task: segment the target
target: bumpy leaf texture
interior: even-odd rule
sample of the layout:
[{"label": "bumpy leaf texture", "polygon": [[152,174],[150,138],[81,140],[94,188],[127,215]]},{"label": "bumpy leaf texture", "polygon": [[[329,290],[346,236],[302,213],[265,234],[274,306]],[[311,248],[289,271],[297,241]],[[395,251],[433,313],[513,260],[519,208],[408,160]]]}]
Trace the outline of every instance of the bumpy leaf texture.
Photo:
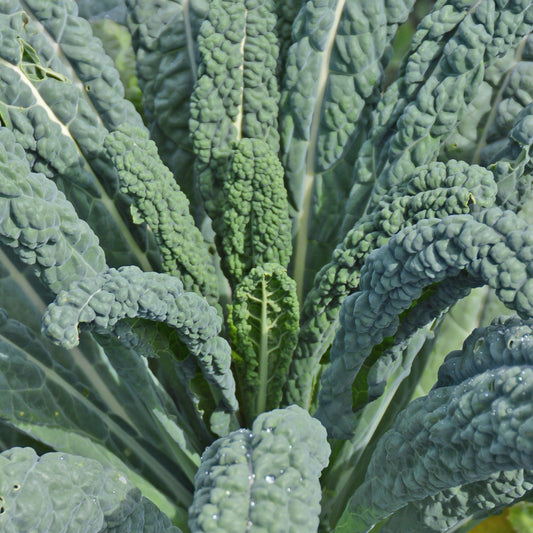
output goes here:
[{"label": "bumpy leaf texture", "polygon": [[102,465],[93,459],[62,453],[47,453],[39,458],[32,448],[14,448],[0,453],[0,529],[6,533],[20,533],[24,531],[38,531],[42,533],[56,533],[60,531],[75,531],[79,533],[180,533],[181,530],[171,524],[170,520],[119,471]]},{"label": "bumpy leaf texture", "polygon": [[383,196],[374,210],[360,219],[337,247],[330,262],[322,268],[316,277],[313,287],[306,297],[302,311],[298,345],[293,358],[289,381],[286,386],[286,401],[308,407],[312,396],[312,385],[320,367],[320,359],[332,342],[338,325],[338,315],[343,299],[358,288],[361,269],[370,252],[386,243],[390,237],[400,230],[426,218],[443,218],[448,215],[466,213],[473,210],[493,205],[496,193],[496,185],[491,172],[477,165],[470,166],[464,162],[450,161],[446,164],[438,162],[419,167],[406,179]]},{"label": "bumpy leaf texture", "polygon": [[428,395],[415,400],[399,415],[392,428],[383,436],[371,460],[364,483],[357,489],[339,525],[339,531],[367,532],[373,523],[404,507],[402,512],[392,516],[384,531],[402,531],[410,519],[409,528],[418,531],[448,531],[467,518],[480,518],[530,493],[533,487],[533,408],[531,402],[533,382],[533,323],[514,317],[503,322],[497,319],[489,327],[477,329],[465,342],[463,349],[449,354],[439,372],[438,381]]},{"label": "bumpy leaf texture", "polygon": [[68,348],[78,345],[78,325],[82,323],[93,324],[96,331],[105,333],[122,319],[139,317],[161,322],[165,322],[176,329],[181,339],[196,358],[206,380],[219,391],[223,403],[230,412],[239,409],[235,395],[235,383],[230,368],[231,359],[229,346],[225,340],[218,336],[221,326],[221,319],[215,309],[202,298],[194,293],[184,291],[183,285],[179,279],[165,274],[143,272],[136,267],[130,266],[118,270],[110,269],[102,275],[71,284],[68,291],[62,291],[49,307],[43,318],[43,331],[55,342]]},{"label": "bumpy leaf texture", "polygon": [[370,205],[375,206],[380,197],[418,166],[428,163],[437,157],[442,141],[450,134],[465,115],[468,105],[477,94],[486,68],[509,51],[515,49],[520,40],[532,31],[533,11],[528,0],[513,0],[504,3],[493,0],[473,1],[454,0],[450,2],[438,2],[433,11],[422,20],[414,36],[408,57],[400,70],[398,80],[387,89],[377,107],[368,140],[364,143],[355,166],[355,183],[346,210],[343,232],[348,231],[360,215],[358,195],[361,185],[374,183]]},{"label": "bumpy leaf texture", "polygon": [[283,180],[284,172],[277,156],[264,141],[257,139],[241,139],[234,147],[223,187],[225,199],[225,208],[222,216],[223,224],[223,231],[221,239],[222,257],[222,265],[234,287],[254,268],[272,262],[287,267],[292,253],[291,234],[291,226],[288,210],[287,195]]},{"label": "bumpy leaf texture", "polygon": [[136,67],[143,98],[144,115],[150,131],[150,136],[157,144],[162,159],[168,165],[191,202],[196,206],[192,167],[193,163],[192,144],[189,136],[190,98],[198,73],[198,50],[197,39],[201,23],[209,8],[208,0],[127,0],[128,11],[127,24],[132,34],[132,43],[136,51],[137,61]]},{"label": "bumpy leaf texture", "polygon": [[[533,234],[531,227],[514,213],[494,207],[472,215],[451,215],[442,220],[434,219],[424,220],[399,232],[386,244],[368,258],[362,270],[359,290],[345,299],[342,306],[340,319],[341,325],[331,350],[331,366],[323,373],[317,417],[326,425],[331,436],[345,437],[351,434],[354,418],[352,410],[381,395],[387,380],[400,361],[394,346],[407,340],[421,325],[430,321],[439,308],[443,309],[465,294],[462,290],[485,284],[496,290],[496,294],[504,304],[524,317],[533,316],[533,283],[531,279],[530,264],[532,256]],[[428,293],[422,292],[430,285],[433,289]]]},{"label": "bumpy leaf texture", "polygon": [[0,115],[2,125],[12,130],[18,142],[23,146],[32,171],[41,172],[51,179],[73,204],[79,216],[88,222],[99,238],[110,265],[136,264],[148,270],[158,267],[158,253],[150,233],[130,224],[128,200],[118,190],[118,180],[112,164],[102,148],[107,133],[122,124],[143,127],[142,119],[131,103],[124,98],[124,89],[111,59],[105,54],[100,40],[93,36],[89,22],[76,16],[77,6],[73,0],[50,1],[32,0],[22,3],[15,0],[9,0],[0,4]]},{"label": "bumpy leaf texture", "polygon": [[501,149],[501,145],[505,143],[516,116],[533,101],[531,87],[533,80],[533,35],[527,35],[512,49],[485,69],[483,82],[479,85],[476,97],[468,107],[465,117],[459,122],[455,131],[446,139],[441,149],[440,157],[460,159],[470,162],[483,164]]},{"label": "bumpy leaf texture", "polygon": [[189,201],[176,183],[172,174],[159,158],[157,148],[154,142],[148,139],[147,133],[142,128],[120,127],[106,138],[104,145],[117,170],[121,191],[134,200],[131,209],[133,223],[146,223],[155,236],[162,258],[162,267],[165,272],[180,278],[186,289],[204,295],[212,304],[218,300],[218,289],[214,266],[206,244],[189,211]]},{"label": "bumpy leaf texture", "polygon": [[[85,456],[121,470],[149,497],[155,501],[171,517],[182,512],[191,502],[191,484],[203,446],[197,443],[197,437],[177,430],[169,419],[165,426],[176,438],[168,448],[168,435],[162,431],[154,413],[167,413],[171,420],[177,414],[168,397],[161,392],[144,362],[117,342],[102,348],[84,338],[83,352],[77,349],[69,352],[50,346],[23,324],[8,318],[4,311],[0,310],[0,401],[2,421],[56,450]],[[157,479],[160,489],[156,489],[147,479]],[[173,503],[162,494],[162,489],[172,495]],[[169,459],[174,462],[176,468],[169,468]],[[142,434],[142,444],[138,438]]]},{"label": "bumpy leaf texture", "polygon": [[279,150],[279,136],[277,128],[279,94],[276,72],[279,49],[275,32],[276,22],[274,1],[242,0],[237,1],[215,0],[211,4],[205,20],[201,27],[198,42],[201,60],[198,73],[198,80],[191,98],[191,119],[189,125],[196,159],[195,164],[199,186],[206,212],[213,220],[213,226],[217,234],[221,235],[220,222],[225,207],[224,196],[222,192],[227,163],[231,155],[232,143],[244,138],[264,140],[276,155]]},{"label": "bumpy leaf texture", "polygon": [[99,274],[107,270],[104,253],[97,238],[87,223],[79,219],[74,207],[57,188],[54,182],[48,179],[43,174],[31,172],[22,146],[16,142],[13,134],[6,128],[0,128],[0,184],[2,192],[0,196],[0,241],[13,248],[22,261],[32,266],[35,273],[52,292],[56,293],[67,288],[72,281]]},{"label": "bumpy leaf texture", "polygon": [[196,476],[194,501],[189,510],[189,527],[196,532],[216,531],[222,533],[244,533],[248,531],[277,531],[285,533],[296,533],[317,531],[321,492],[319,480],[320,472],[327,464],[330,451],[324,428],[304,410],[297,405],[260,414],[255,421],[251,430],[243,429],[234,432],[216,441],[204,451],[201,464]]},{"label": "bumpy leaf texture", "polygon": [[270,263],[253,268],[237,287],[232,303],[229,307],[228,322],[229,333],[233,348],[232,355],[243,400],[242,410],[251,422],[261,412],[279,407],[283,385],[286,381],[290,362],[297,340],[299,317],[299,309],[295,284],[281,265]]},{"label": "bumpy leaf texture", "polygon": [[309,284],[313,276],[338,240],[337,233],[342,216],[344,203],[352,181],[353,155],[364,138],[368,126],[369,112],[379,99],[383,78],[383,67],[388,61],[391,49],[390,41],[398,24],[405,21],[415,1],[410,0],[376,1],[316,0],[306,3],[295,20],[292,35],[294,42],[287,54],[281,104],[280,128],[282,141],[282,159],[286,172],[290,200],[299,234],[295,250],[294,276],[299,284]]}]

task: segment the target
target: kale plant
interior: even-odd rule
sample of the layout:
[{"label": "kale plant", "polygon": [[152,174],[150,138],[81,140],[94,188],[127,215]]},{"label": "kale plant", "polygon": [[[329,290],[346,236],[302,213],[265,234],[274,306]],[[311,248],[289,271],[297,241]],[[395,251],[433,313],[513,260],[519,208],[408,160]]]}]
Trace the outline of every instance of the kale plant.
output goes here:
[{"label": "kale plant", "polygon": [[533,8],[531,0],[438,0],[416,28],[408,51],[396,72],[389,65],[397,32],[416,7],[414,0],[79,0],[0,0],[0,499],[1,532],[218,532],[222,533],[467,531],[487,516],[533,496],[533,228],[531,224],[533,117]]}]

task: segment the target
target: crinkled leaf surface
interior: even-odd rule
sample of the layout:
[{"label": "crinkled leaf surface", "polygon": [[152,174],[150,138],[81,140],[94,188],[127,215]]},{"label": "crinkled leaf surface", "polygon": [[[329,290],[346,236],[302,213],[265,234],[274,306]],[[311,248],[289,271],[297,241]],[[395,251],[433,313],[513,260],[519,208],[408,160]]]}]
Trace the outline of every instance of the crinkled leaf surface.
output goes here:
[{"label": "crinkled leaf surface", "polygon": [[353,157],[366,134],[369,112],[379,99],[383,78],[383,64],[387,62],[390,55],[390,39],[398,24],[406,19],[414,3],[412,0],[376,1],[363,1],[330,0],[307,2],[295,19],[292,36],[294,43],[288,51],[281,105],[282,160],[287,174],[287,184],[298,236],[295,242],[295,255],[293,259],[294,276],[301,291],[308,284],[336,243],[346,195],[350,189],[352,178]]},{"label": "crinkled leaf surface", "polygon": [[236,288],[235,295],[229,310],[228,322],[230,338],[232,342],[234,365],[239,378],[238,383],[244,399],[242,409],[248,420],[252,421],[261,412],[278,407],[280,403],[283,385],[287,378],[291,356],[297,341],[299,310],[295,284],[281,265],[266,263],[251,270]]},{"label": "crinkled leaf surface", "polygon": [[418,511],[411,516],[411,527],[416,528],[417,519],[425,527],[435,531],[447,531],[471,514],[478,517],[488,514],[495,506],[508,504],[531,490],[533,479],[532,433],[533,429],[533,408],[530,400],[533,383],[531,322],[514,317],[505,322],[497,321],[491,326],[477,330],[466,340],[462,350],[450,353],[439,373],[439,379],[429,394],[414,401],[399,415],[392,428],[382,438],[371,460],[365,481],[356,491],[338,527],[339,531],[369,531],[374,523],[411,502]]},{"label": "crinkled leaf surface", "polygon": [[180,529],[172,525],[169,519],[151,502],[142,496],[140,491],[120,471],[110,467],[105,467],[93,459],[64,453],[49,453],[39,457],[32,448],[13,448],[0,454],[0,526],[5,533],[20,533],[24,531],[38,531],[42,533],[56,533],[70,531],[81,533],[107,532],[142,533],[180,533]]},{"label": "crinkled leaf surface", "polygon": [[[498,296],[506,305],[518,311],[521,316],[532,316],[532,285],[527,273],[532,233],[530,227],[511,211],[491,208],[474,215],[451,215],[440,221],[436,219],[425,220],[398,233],[384,246],[371,256],[364,266],[359,291],[345,299],[341,313],[341,325],[333,345],[331,356],[332,364],[323,375],[317,417],[323,421],[333,436],[349,435],[353,419],[352,406],[356,409],[370,399],[380,396],[388,377],[401,359],[396,351],[403,340],[408,339],[410,334],[456,300],[466,295],[470,287],[486,284],[495,289]],[[404,318],[407,324],[407,331],[396,334]],[[411,307],[419,299],[419,305]],[[464,278],[462,271],[469,272]]]},{"label": "crinkled leaf surface", "polygon": [[204,453],[195,481],[195,498],[189,510],[189,526],[194,532],[212,531],[238,533],[253,531],[275,531],[295,533],[303,531],[317,531],[320,508],[320,472],[327,464],[330,450],[324,428],[304,410],[297,405],[260,414],[256,419],[251,430],[241,429],[215,441]]},{"label": "crinkled leaf surface", "polygon": [[158,253],[149,234],[130,223],[127,199],[119,192],[115,171],[103,148],[103,141],[108,132],[123,124],[142,127],[142,119],[130,102],[124,99],[124,90],[112,61],[105,53],[99,40],[92,35],[90,24],[76,15],[78,5],[72,0],[63,0],[52,3],[42,0],[32,0],[22,3],[10,0],[0,5],[0,80],[0,113],[2,125],[11,129],[24,149],[33,171],[42,172],[56,183],[74,205],[80,217],[87,220],[99,238],[111,265],[137,264],[149,270],[158,265]]},{"label": "crinkled leaf surface", "polygon": [[492,172],[476,165],[470,166],[463,162],[450,161],[446,164],[438,162],[419,167],[404,182],[393,188],[382,197],[377,207],[358,221],[334,251],[331,261],[324,266],[316,276],[312,288],[305,299],[301,315],[298,345],[291,364],[291,375],[285,388],[286,402],[294,402],[309,407],[314,392],[312,386],[320,369],[320,359],[332,342],[338,325],[338,316],[342,300],[359,287],[361,269],[370,252],[386,243],[390,237],[399,231],[425,218],[442,218],[450,214],[468,213],[472,210],[490,206],[495,202],[496,186]]}]

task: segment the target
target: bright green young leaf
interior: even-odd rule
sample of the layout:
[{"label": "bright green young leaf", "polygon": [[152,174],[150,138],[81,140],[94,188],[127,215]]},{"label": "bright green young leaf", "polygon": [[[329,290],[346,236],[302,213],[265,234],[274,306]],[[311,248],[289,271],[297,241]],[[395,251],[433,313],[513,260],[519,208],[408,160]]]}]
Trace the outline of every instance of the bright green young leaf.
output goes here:
[{"label": "bright green young leaf", "polygon": [[244,138],[263,140],[276,154],[279,150],[278,117],[279,89],[276,74],[276,61],[279,51],[275,33],[276,19],[273,1],[243,0],[236,1],[215,0],[210,6],[198,38],[200,57],[198,80],[191,98],[191,119],[189,125],[196,160],[195,165],[199,190],[203,198],[206,212],[212,218],[215,231],[220,234],[220,222],[225,206],[223,187],[228,160],[231,156],[232,144]]},{"label": "bright green young leaf", "polygon": [[508,520],[517,533],[525,533],[533,527],[533,504],[530,502],[522,502],[513,506],[509,511],[508,516]]},{"label": "bright green young leaf", "polygon": [[236,288],[234,298],[229,310],[228,322],[230,338],[232,342],[234,364],[239,378],[238,382],[244,399],[241,409],[251,422],[261,412],[279,407],[283,386],[287,378],[291,356],[297,341],[299,309],[294,281],[288,276],[285,268],[277,264],[267,263],[252,269]]}]

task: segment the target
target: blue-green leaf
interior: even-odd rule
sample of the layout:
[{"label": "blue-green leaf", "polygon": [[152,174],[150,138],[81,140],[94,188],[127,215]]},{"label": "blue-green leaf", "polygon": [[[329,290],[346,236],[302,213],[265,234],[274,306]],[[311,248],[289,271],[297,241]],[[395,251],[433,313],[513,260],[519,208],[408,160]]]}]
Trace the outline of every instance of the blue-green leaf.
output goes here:
[{"label": "blue-green leaf", "polygon": [[14,448],[0,453],[0,527],[4,533],[19,533],[23,531],[38,531],[42,533],[54,533],[60,531],[75,531],[79,533],[93,533],[97,531],[120,531],[126,533],[181,533],[180,529],[172,525],[169,519],[131,483],[120,470],[103,466],[94,459],[63,453],[49,453],[39,457],[32,448]]},{"label": "blue-green leaf", "polygon": [[301,531],[311,532],[317,530],[320,507],[320,492],[319,475],[328,462],[330,449],[324,428],[304,410],[295,405],[285,409],[272,411],[259,415],[250,430],[242,429],[217,440],[204,452],[195,482],[195,498],[189,510],[189,527],[196,532],[244,533],[248,531]]},{"label": "blue-green leaf", "polygon": [[319,408],[316,414],[324,423],[333,436],[349,435],[354,422],[352,407],[361,407],[367,401],[381,395],[388,378],[401,361],[401,346],[419,328],[467,293],[470,288],[485,284],[493,288],[501,301],[524,317],[533,316],[533,299],[532,284],[528,276],[528,265],[532,233],[530,227],[512,212],[490,207],[474,215],[451,215],[442,220],[428,219],[401,231],[367,259],[363,268],[359,290],[344,300],[341,312],[341,325],[331,351],[331,366],[323,373]]},{"label": "blue-green leaf", "polygon": [[[449,531],[467,517],[481,518],[497,508],[520,498],[530,491],[533,478],[533,409],[530,401],[533,384],[533,366],[532,323],[514,317],[505,322],[496,322],[491,326],[477,330],[467,339],[461,351],[451,353],[440,370],[438,382],[428,395],[413,401],[397,418],[392,428],[382,437],[371,460],[364,483],[358,488],[339,523],[337,531],[366,532],[378,521],[413,501],[410,526],[414,530]],[[398,528],[408,522],[404,513],[403,522],[394,522]],[[393,527],[389,530],[386,525],[384,531],[398,531]]]}]

